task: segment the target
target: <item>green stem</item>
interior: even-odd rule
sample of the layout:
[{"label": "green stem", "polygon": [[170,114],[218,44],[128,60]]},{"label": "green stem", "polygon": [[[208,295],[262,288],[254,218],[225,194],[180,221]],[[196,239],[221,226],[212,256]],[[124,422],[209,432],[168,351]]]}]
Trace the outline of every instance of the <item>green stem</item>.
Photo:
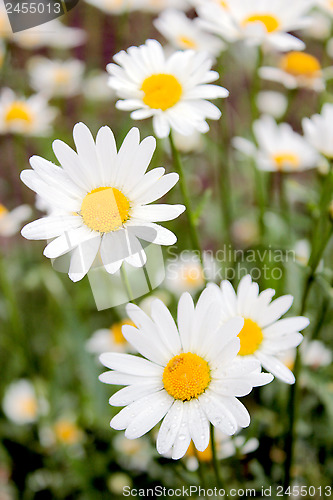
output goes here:
[{"label": "green stem", "polygon": [[124,285],[130,302],[136,304],[136,302],[134,298],[131,286],[129,281],[128,276],[124,267],[124,263],[120,268],[120,272],[122,279]]},{"label": "green stem", "polygon": [[[301,358],[298,350],[297,350],[295,362],[294,373],[296,379],[295,384],[291,386],[287,412],[289,415],[289,424],[285,444],[286,459],[285,466],[284,490],[290,485],[291,469],[293,464],[295,448],[295,444],[297,436],[296,427],[299,409],[299,376],[301,369]],[[309,261],[310,271],[306,281],[301,304],[300,315],[303,315],[306,309],[306,305],[311,287],[314,281],[316,270],[324,252],[331,238],[333,231],[332,223],[326,230],[326,233],[320,242],[319,249],[313,242],[311,255]],[[327,196],[326,191],[331,192],[331,183],[328,181],[322,199],[327,200]],[[323,222],[325,225],[325,217],[328,221],[328,215],[324,206],[321,202],[323,217]],[[317,232],[315,231],[312,239],[316,240]],[[328,175],[332,176],[332,172]]]},{"label": "green stem", "polygon": [[211,423],[210,426],[210,436],[212,452],[212,459],[214,471],[216,479],[217,486],[222,489],[222,481],[220,473],[216,450],[215,435],[215,431],[214,427]]},{"label": "green stem", "polygon": [[252,121],[256,120],[259,116],[259,112],[256,101],[257,95],[260,90],[260,85],[259,68],[261,67],[263,60],[263,51],[261,47],[258,47],[257,61],[256,64],[255,71],[253,77],[252,84],[250,88],[250,103],[251,107]]},{"label": "green stem", "polygon": [[185,178],[182,162],[178,151],[173,141],[172,132],[170,132],[169,139],[173,157],[174,165],[176,170],[179,175],[179,179],[180,187],[184,203],[186,207],[186,213],[188,221],[189,227],[190,237],[192,245],[192,249],[198,252],[203,265],[202,252],[197,231],[196,224],[194,220],[193,212],[189,194]]},{"label": "green stem", "polygon": [[265,197],[263,185],[263,175],[261,171],[259,171],[257,167],[253,161],[254,176],[255,188],[255,195],[257,203],[259,207],[258,219],[258,223],[261,240],[261,242],[264,238],[265,234],[265,223],[264,219],[266,202]]}]

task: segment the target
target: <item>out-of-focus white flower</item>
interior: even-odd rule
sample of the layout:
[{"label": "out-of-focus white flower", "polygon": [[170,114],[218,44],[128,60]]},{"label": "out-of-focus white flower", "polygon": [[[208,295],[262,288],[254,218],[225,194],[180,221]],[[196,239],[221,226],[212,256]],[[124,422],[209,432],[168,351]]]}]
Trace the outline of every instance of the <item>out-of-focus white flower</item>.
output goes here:
[{"label": "out-of-focus white flower", "polygon": [[147,471],[154,454],[154,451],[149,440],[144,436],[140,439],[128,439],[122,434],[118,434],[113,440],[112,444],[117,453],[117,462],[123,467],[128,470]]},{"label": "out-of-focus white flower", "polygon": [[249,1],[239,0],[224,0],[222,7],[215,2],[200,2],[197,7],[197,11],[202,21],[202,25],[206,30],[219,35],[228,42],[234,42],[238,40],[243,40],[250,45],[259,45],[283,51],[294,50],[302,50],[305,46],[303,42],[288,32],[304,28],[310,24],[311,18],[306,16],[313,3],[313,0],[293,0],[292,6],[289,0],[253,0]]},{"label": "out-of-focus white flower", "polygon": [[40,414],[45,413],[46,407],[46,401],[38,399],[33,385],[30,381],[23,379],[11,383],[7,388],[2,403],[3,410],[6,416],[15,423],[21,425],[35,422]]},{"label": "out-of-focus white flower", "polygon": [[52,429],[54,436],[55,442],[68,446],[74,445],[82,441],[83,437],[83,432],[78,426],[73,418],[69,417],[62,417],[57,420],[52,427]]},{"label": "out-of-focus white flower", "polygon": [[126,340],[122,334],[122,327],[125,325],[131,325],[135,326],[133,322],[129,319],[125,319],[123,320],[112,324],[110,328],[99,329],[94,332],[91,337],[86,343],[86,349],[87,351],[95,354],[99,354],[110,351],[117,352],[134,352],[131,346]]},{"label": "out-of-focus white flower", "polygon": [[6,207],[0,203],[0,236],[7,237],[11,236],[17,233],[21,228],[23,223],[31,216],[32,212],[31,208],[27,205],[21,205],[10,211]]},{"label": "out-of-focus white flower", "polygon": [[68,59],[64,61],[60,60],[51,60],[44,57],[34,57],[29,60],[28,67],[28,71],[31,87],[36,91],[41,93],[50,98],[59,96],[68,97],[74,96],[81,92],[83,75],[85,66],[83,62],[75,59]]},{"label": "out-of-focus white flower", "polygon": [[254,134],[258,145],[258,149],[251,141],[239,137],[233,138],[233,146],[244,154],[253,157],[259,169],[267,171],[298,172],[312,168],[316,168],[319,162],[319,156],[317,152],[309,143],[306,139],[294,131],[289,124],[283,123],[278,125],[272,117],[268,115],[264,115],[253,123],[253,128]]},{"label": "out-of-focus white flower", "polygon": [[124,491],[124,489],[126,486],[131,488],[132,484],[132,480],[129,475],[122,472],[118,472],[109,476],[108,480],[107,478],[107,483],[109,490],[113,493],[117,495],[123,495]]},{"label": "out-of-focus white flower", "polygon": [[294,247],[295,255],[297,262],[298,262],[304,266],[307,266],[308,262],[310,256],[311,248],[310,242],[306,239],[302,239],[297,241]]},{"label": "out-of-focus white flower", "polygon": [[90,74],[84,79],[82,91],[86,99],[93,101],[100,102],[109,101],[114,100],[116,96],[114,90],[108,85],[108,81],[109,77],[105,71],[98,71]]},{"label": "out-of-focus white flower", "polygon": [[317,5],[321,8],[326,12],[333,16],[333,4],[332,0],[316,0]]},{"label": "out-of-focus white flower", "polygon": [[306,338],[300,347],[300,351],[303,363],[313,369],[317,369],[317,368],[330,365],[332,362],[332,353],[331,349],[327,348],[324,343],[318,340],[308,341]]},{"label": "out-of-focus white flower", "polygon": [[58,19],[53,20],[35,27],[13,34],[12,37],[13,42],[25,49],[37,49],[41,47],[49,47],[59,49],[69,49],[83,44],[86,40],[86,35],[85,31],[79,28],[68,27],[61,23]]},{"label": "out-of-focus white flower", "polygon": [[280,83],[289,89],[294,89],[300,87],[307,88],[319,92],[325,89],[325,83],[324,72],[321,67],[320,61],[312,55],[304,52],[293,51],[281,57],[279,63],[278,67],[261,67],[259,70],[259,75],[264,79]]},{"label": "out-of-focus white flower", "polygon": [[177,51],[168,58],[159,42],[155,40],[147,40],[145,44],[139,47],[130,47],[127,52],[122,51],[115,55],[114,59],[117,64],[112,63],[108,64],[107,69],[110,75],[109,83],[111,87],[115,89],[120,100],[116,103],[116,108],[132,112],[131,119],[142,119],[153,117],[153,125],[156,135],[160,138],[167,137],[171,129],[175,130],[184,135],[190,135],[196,130],[205,133],[209,128],[206,118],[218,120],[221,115],[220,110],[208,100],[228,97],[229,93],[225,88],[209,83],[216,80],[219,76],[217,72],[211,71],[212,61],[206,53],[191,50]]},{"label": "out-of-focus white flower", "polygon": [[203,134],[196,130],[192,134],[188,135],[183,135],[176,131],[173,132],[173,137],[174,143],[177,149],[182,153],[199,153],[203,151],[204,147],[204,141]]},{"label": "out-of-focus white flower", "polygon": [[303,29],[303,33],[306,37],[310,37],[314,39],[323,41],[328,39],[331,33],[331,25],[332,21],[326,14],[320,11],[313,11],[311,14],[311,24],[307,27]]},{"label": "out-of-focus white flower", "polygon": [[304,337],[299,332],[308,326],[309,322],[308,318],[301,316],[280,319],[291,307],[293,300],[291,295],[282,296],[272,302],[275,291],[271,289],[264,290],[259,295],[259,288],[257,283],[253,282],[250,275],[246,275],[241,279],[236,292],[230,282],[226,280],[222,281],[220,287],[214,284],[208,284],[207,288],[215,292],[216,296],[220,301],[222,316],[222,321],[228,322],[233,318],[244,318],[244,325],[238,336],[240,340],[240,349],[237,356],[243,362],[249,363],[255,359],[259,360],[264,368],[273,375],[288,384],[293,384],[295,380],[294,374],[280,362],[278,358],[281,353],[292,347],[297,347]]},{"label": "out-of-focus white flower", "polygon": [[262,91],[257,94],[257,106],[260,113],[270,115],[277,119],[281,118],[285,113],[287,109],[288,105],[288,101],[287,97],[283,94],[279,92],[275,91]]},{"label": "out-of-focus white flower", "polygon": [[[216,455],[219,460],[225,459],[235,455],[237,453],[242,456],[249,454],[256,450],[259,445],[258,439],[254,438],[247,440],[244,436],[236,435],[231,437],[223,434],[217,429],[215,433],[215,439]],[[199,462],[197,461],[211,463],[213,458],[211,444],[211,440],[208,446],[203,452],[196,451],[192,442],[184,458],[187,468],[192,471],[197,470],[199,466]]]},{"label": "out-of-focus white flower", "polygon": [[[314,370],[318,369],[318,368],[330,365],[332,362],[332,351],[326,347],[324,343],[318,340],[309,341],[305,338],[299,349],[303,365],[309,367]],[[280,354],[279,358],[291,371],[294,366],[296,355],[296,349],[290,349]]]},{"label": "out-of-focus white flower", "polygon": [[243,247],[251,245],[254,242],[258,240],[259,235],[258,226],[255,220],[245,217],[236,220],[232,225],[232,234],[234,239],[237,244]]},{"label": "out-of-focus white flower", "polygon": [[309,118],[304,118],[302,123],[305,136],[308,142],[320,153],[328,158],[333,158],[333,104],[327,102],[323,107],[320,114],[316,114]]},{"label": "out-of-focus white flower", "polygon": [[47,135],[52,131],[51,124],[57,114],[57,109],[49,106],[45,97],[39,93],[26,98],[16,95],[10,88],[4,88],[0,95],[0,134],[13,133],[35,136],[42,136]]},{"label": "out-of-focus white flower", "polygon": [[164,285],[168,290],[177,295],[181,295],[185,290],[193,294],[203,288],[205,284],[205,280],[214,280],[216,272],[216,264],[214,258],[209,254],[205,252],[203,254],[204,266],[203,268],[198,255],[194,252],[185,251],[166,262],[165,271],[166,275]]},{"label": "out-of-focus white flower", "polygon": [[30,159],[32,170],[24,170],[21,174],[22,181],[39,195],[49,200],[58,212],[30,223],[22,229],[22,235],[28,239],[53,239],[44,250],[44,255],[50,258],[56,258],[67,253],[71,253],[69,276],[74,281],[79,281],[87,274],[97,256],[101,257],[104,267],[108,273],[113,274],[119,270],[124,261],[135,267],[144,267],[147,257],[138,238],[156,244],[166,245],[175,243],[176,237],[172,232],[154,223],[160,220],[171,220],[179,216],[185,209],[184,205],[150,204],[170,190],[178,181],[179,176],[174,173],[163,176],[164,168],[158,168],[146,174],[147,169],[156,146],[154,137],[148,137],[141,142],[138,128],[132,128],[124,140],[118,153],[113,133],[109,127],[103,127],[99,130],[95,141],[89,129],[83,123],[75,124],[73,133],[77,154],[67,144],[58,140],[53,142],[53,148],[62,168],[40,157],[34,156]]},{"label": "out-of-focus white flower", "polygon": [[189,18],[182,12],[178,10],[172,10],[170,9],[162,12],[160,16],[153,22],[155,26],[174,48],[186,50],[187,49],[192,49],[198,51],[202,50],[214,56],[218,56],[225,47],[225,44],[217,37],[204,31],[200,26],[198,18],[194,19]]}]

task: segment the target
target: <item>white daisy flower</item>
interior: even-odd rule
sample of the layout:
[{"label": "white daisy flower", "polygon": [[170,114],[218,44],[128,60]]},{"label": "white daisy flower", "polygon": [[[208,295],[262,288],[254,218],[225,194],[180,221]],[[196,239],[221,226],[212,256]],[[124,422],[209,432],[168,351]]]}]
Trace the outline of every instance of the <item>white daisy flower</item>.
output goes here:
[{"label": "white daisy flower", "polygon": [[304,337],[298,332],[308,326],[309,320],[305,317],[291,317],[280,319],[291,307],[293,300],[291,295],[282,296],[272,302],[272,298],[276,292],[272,289],[267,289],[259,294],[259,288],[257,283],[253,282],[250,275],[245,275],[238,285],[237,294],[229,281],[222,281],[220,287],[214,284],[209,284],[208,287],[213,289],[220,301],[220,305],[224,323],[234,318],[240,317],[244,319],[244,325],[238,336],[240,340],[240,349],[237,356],[246,361],[257,359],[266,370],[284,382],[292,384],[296,381],[292,372],[278,359],[278,354],[290,348],[298,346]]},{"label": "white daisy flower", "polygon": [[10,88],[4,88],[0,95],[0,134],[14,133],[32,136],[41,136],[48,135],[52,130],[51,124],[57,115],[57,109],[49,106],[45,97],[40,94],[36,94],[26,98],[16,95]]},{"label": "white daisy flower", "polygon": [[329,16],[325,13],[321,11],[313,11],[311,14],[311,23],[308,27],[303,30],[303,35],[306,37],[310,37],[316,40],[325,41],[330,37],[331,33],[331,25],[332,21]]},{"label": "white daisy flower", "polygon": [[118,271],[124,261],[135,267],[141,267],[145,264],[146,255],[138,239],[161,245],[175,244],[176,235],[154,222],[171,220],[179,216],[186,208],[181,205],[170,205],[164,204],[148,205],[168,192],[178,182],[178,176],[175,172],[164,176],[165,169],[159,167],[145,174],[157,143],[153,137],[148,137],[141,142],[138,129],[132,128],[126,137],[118,153],[112,131],[107,127],[102,127],[98,132],[95,143],[90,131],[83,123],[75,124],[73,133],[77,154],[63,141],[53,141],[53,149],[62,168],[40,157],[34,156],[29,160],[33,170],[24,170],[21,174],[22,181],[29,187],[61,212],[32,222],[23,228],[22,235],[29,239],[55,239],[47,245],[44,251],[46,257],[55,258],[72,250],[69,272],[69,276],[74,282],[82,279],[89,270],[98,253],[107,272],[112,274]]},{"label": "white daisy flower", "polygon": [[233,139],[233,146],[244,154],[253,157],[259,169],[267,171],[298,172],[312,168],[316,168],[319,162],[319,155],[306,139],[294,131],[289,124],[285,123],[277,124],[272,116],[264,115],[253,123],[253,129],[258,148],[250,141],[246,139],[238,137]]},{"label": "white daisy flower", "polygon": [[304,28],[310,24],[311,19],[305,16],[313,4],[313,0],[295,0],[291,3],[287,0],[225,0],[226,7],[222,7],[213,2],[200,2],[197,8],[203,28],[211,32],[219,35],[228,42],[234,42],[238,40],[242,40],[251,45],[262,45],[282,51],[295,50],[302,50],[305,46],[303,42],[287,32]]},{"label": "white daisy flower", "polygon": [[206,99],[224,98],[228,96],[228,91],[221,87],[209,84],[220,76],[217,72],[211,71],[212,61],[204,52],[198,53],[192,50],[176,52],[167,59],[162,47],[156,40],[148,40],[145,44],[139,47],[131,47],[126,51],[122,51],[115,55],[114,59],[117,64],[112,63],[108,64],[107,69],[110,75],[109,83],[116,91],[121,100],[116,103],[116,108],[124,110],[132,110],[131,117],[135,119],[153,118],[154,131],[159,138],[167,137],[171,128],[184,135],[189,135],[196,130],[204,133],[210,130],[205,118],[219,119],[221,115],[220,110]]},{"label": "white daisy flower", "polygon": [[127,342],[122,333],[122,327],[125,325],[130,325],[135,326],[133,322],[127,318],[123,320],[112,324],[111,328],[105,328],[99,329],[94,332],[91,337],[86,343],[86,350],[91,353],[97,354],[101,354],[106,351],[123,352],[132,352],[131,346]]},{"label": "white daisy flower", "polygon": [[247,427],[251,421],[247,411],[237,398],[250,393],[253,387],[269,383],[273,377],[260,371],[260,363],[254,359],[244,363],[236,358],[240,345],[238,335],[244,322],[241,318],[234,319],[227,324],[221,325],[221,308],[219,302],[213,301],[214,293],[208,288],[201,295],[195,308],[190,293],[183,293],[178,305],[178,329],[167,307],[159,299],[152,303],[151,318],[135,305],[127,304],[127,313],[138,327],[123,326],[123,334],[144,358],[118,353],[105,353],[100,356],[101,363],[112,370],[99,375],[103,383],[127,386],[114,394],[109,401],[112,406],[126,406],[111,421],[111,427],[117,430],[125,430],[125,438],[136,439],[150,431],[163,418],[157,439],[157,450],[161,455],[171,451],[172,459],[178,459],[184,456],[192,439],[196,448],[203,452],[209,444],[209,422],[226,434],[233,435],[239,427]]},{"label": "white daisy flower", "polygon": [[327,102],[322,108],[321,113],[313,115],[311,118],[303,118],[302,124],[305,136],[308,142],[320,153],[330,159],[333,159],[333,104]]},{"label": "white daisy flower", "polygon": [[49,97],[71,97],[81,92],[84,69],[85,66],[83,62],[76,59],[68,59],[64,61],[60,60],[51,60],[44,57],[34,57],[29,60],[28,65],[28,72],[31,86],[35,91],[40,92]]},{"label": "white daisy flower", "polygon": [[7,237],[13,236],[15,234],[21,229],[22,223],[26,221],[31,215],[32,211],[28,205],[21,205],[10,211],[2,204],[0,202],[0,236]]},{"label": "white daisy flower", "polygon": [[280,83],[289,89],[293,89],[301,87],[310,89],[319,92],[323,91],[325,88],[325,83],[324,74],[321,67],[320,61],[313,55],[303,52],[294,51],[280,57],[279,67],[261,67],[259,70],[259,75],[264,79]]},{"label": "white daisy flower", "polygon": [[181,50],[192,49],[198,51],[204,51],[214,56],[218,56],[225,47],[225,44],[218,38],[202,30],[198,19],[191,19],[186,16],[184,12],[170,9],[162,12],[160,16],[154,21],[154,24],[157,29],[175,49],[183,49]]},{"label": "white daisy flower", "polygon": [[28,49],[32,50],[44,47],[49,47],[57,49],[68,49],[82,45],[87,39],[85,31],[79,28],[67,27],[57,19],[53,20],[48,22],[16,33],[12,35],[12,41],[23,49]]},{"label": "white daisy flower", "polygon": [[86,76],[83,83],[82,91],[86,99],[92,101],[101,102],[115,100],[116,96],[114,90],[108,86],[108,74],[104,71],[93,71]]},{"label": "white daisy flower", "polygon": [[267,114],[272,116],[276,119],[282,118],[287,110],[288,106],[288,99],[285,95],[280,92],[272,91],[262,91],[257,94],[256,102],[258,109],[261,114]]},{"label": "white daisy flower", "polygon": [[10,383],[10,385],[6,389],[2,404],[3,411],[7,418],[11,420],[15,423],[21,425],[35,422],[40,414],[45,412],[46,401],[38,400],[34,387],[30,381],[23,379]]}]

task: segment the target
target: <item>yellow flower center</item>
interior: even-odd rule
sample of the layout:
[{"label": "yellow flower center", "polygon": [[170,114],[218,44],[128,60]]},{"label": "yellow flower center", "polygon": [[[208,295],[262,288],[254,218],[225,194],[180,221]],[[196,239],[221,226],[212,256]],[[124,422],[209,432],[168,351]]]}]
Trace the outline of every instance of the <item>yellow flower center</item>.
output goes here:
[{"label": "yellow flower center", "polygon": [[25,102],[21,101],[13,101],[8,108],[5,114],[4,119],[7,124],[17,121],[23,122],[27,125],[31,124],[33,120],[29,106]]},{"label": "yellow flower center", "polygon": [[197,45],[195,41],[185,36],[179,36],[178,39],[179,44],[184,48],[189,49],[196,49],[197,47]]},{"label": "yellow flower center", "polygon": [[54,80],[57,85],[63,85],[68,83],[69,81],[69,74],[68,70],[61,68],[57,68],[54,73]]},{"label": "yellow flower center", "polygon": [[258,324],[250,319],[244,319],[244,325],[238,336],[240,340],[240,350],[238,354],[242,356],[250,355],[254,353],[259,347],[263,340],[263,336],[262,329],[258,325]]},{"label": "yellow flower center", "polygon": [[54,430],[57,440],[66,444],[72,444],[78,441],[80,436],[80,432],[76,425],[70,421],[64,420],[59,420],[54,426]]},{"label": "yellow flower center", "polygon": [[102,233],[107,233],[119,229],[125,221],[129,219],[130,204],[128,199],[122,192],[115,188],[109,187],[101,187],[93,190],[84,197],[81,207],[80,213],[86,226],[95,231]]},{"label": "yellow flower center", "polygon": [[[186,455],[193,457],[197,456],[200,461],[203,462],[211,462],[213,457],[212,454],[212,450],[211,443],[210,441],[208,446],[205,450],[201,452],[195,449],[195,447],[193,443],[193,441],[191,441],[190,445],[186,453]],[[216,446],[217,450],[219,448],[219,444],[217,441]]]},{"label": "yellow flower center", "polygon": [[135,325],[131,320],[127,319],[124,320],[116,323],[115,323],[110,327],[110,331],[112,338],[113,341],[117,344],[126,344],[126,341],[127,342],[122,333],[122,328],[124,325],[128,325],[135,326]]},{"label": "yellow flower center", "polygon": [[180,100],[182,93],[182,87],[176,77],[170,74],[154,74],[144,80],[140,89],[144,92],[143,102],[152,109],[160,109],[164,111],[172,107]]},{"label": "yellow flower center", "polygon": [[0,202],[0,218],[1,218],[7,214],[8,212],[7,208],[2,204]]},{"label": "yellow flower center", "polygon": [[182,277],[186,284],[194,286],[197,285],[201,284],[204,282],[204,278],[202,268],[198,266],[188,266],[183,270]]},{"label": "yellow flower center", "polygon": [[36,398],[32,397],[25,397],[21,402],[20,404],[22,413],[26,416],[34,418],[37,414],[38,407]]},{"label": "yellow flower center", "polygon": [[321,70],[321,66],[319,60],[315,57],[309,54],[301,52],[294,51],[282,57],[280,63],[280,68],[284,71],[296,77],[299,76],[303,76],[308,78],[312,78],[320,74]]},{"label": "yellow flower center", "polygon": [[210,383],[210,369],[208,364],[204,359],[197,355],[189,352],[174,356],[168,363],[163,372],[163,382],[165,390],[175,399],[179,400],[186,401],[196,398],[204,392]]},{"label": "yellow flower center", "polygon": [[281,169],[285,167],[289,167],[298,168],[300,165],[300,160],[299,156],[293,153],[286,152],[283,152],[276,154],[272,157],[275,164],[278,169]]},{"label": "yellow flower center", "polygon": [[248,24],[257,23],[259,22],[263,24],[269,34],[275,31],[279,28],[280,24],[279,20],[274,16],[270,14],[264,14],[258,13],[260,14],[255,14],[251,15],[245,19],[243,20],[242,24],[243,26],[247,26]]}]

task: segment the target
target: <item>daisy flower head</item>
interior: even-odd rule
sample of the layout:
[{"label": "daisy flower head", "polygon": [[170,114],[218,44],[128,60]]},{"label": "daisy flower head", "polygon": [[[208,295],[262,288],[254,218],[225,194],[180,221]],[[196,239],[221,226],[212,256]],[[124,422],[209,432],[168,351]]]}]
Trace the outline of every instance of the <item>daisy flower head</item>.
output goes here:
[{"label": "daisy flower head", "polygon": [[243,138],[237,137],[233,139],[233,146],[244,154],[253,158],[259,169],[267,171],[278,172],[299,172],[317,167],[319,162],[319,156],[317,152],[304,137],[294,131],[289,124],[285,123],[277,124],[273,117],[268,115],[264,115],[254,122],[253,127],[254,134],[258,147],[248,140]]},{"label": "daisy flower head", "polygon": [[225,98],[229,94],[226,89],[211,83],[219,77],[217,72],[211,71],[212,61],[206,53],[191,50],[177,51],[167,58],[161,45],[155,40],[147,40],[144,45],[137,47],[131,47],[126,51],[122,51],[115,55],[114,59],[117,64],[111,63],[107,65],[107,70],[110,75],[109,84],[121,99],[116,103],[116,107],[123,110],[132,111],[131,118],[139,120],[152,117],[155,134],[160,138],[167,137],[172,129],[184,135],[190,135],[196,130],[205,133],[210,129],[205,119],[219,119],[221,115],[220,109],[205,99]]},{"label": "daisy flower head", "polygon": [[131,347],[126,340],[122,334],[122,327],[125,325],[130,325],[135,326],[133,322],[129,319],[125,319],[118,322],[112,324],[111,328],[104,328],[96,330],[91,337],[86,343],[86,350],[91,353],[100,354],[107,351],[122,352],[131,352]]},{"label": "daisy flower head", "polygon": [[49,106],[46,98],[40,94],[36,94],[26,98],[16,95],[10,88],[4,88],[0,95],[0,134],[4,134],[11,133],[32,136],[41,136],[48,135],[52,130],[51,125],[57,114],[57,109]]},{"label": "daisy flower head", "polygon": [[194,20],[187,17],[183,11],[168,9],[170,10],[163,11],[160,15],[154,22],[154,24],[157,29],[168,41],[175,49],[180,49],[184,50],[191,49],[198,51],[205,51],[213,56],[218,56],[225,47],[225,45],[222,40],[206,32],[200,27],[198,18],[194,19]]},{"label": "daisy flower head", "polygon": [[7,237],[13,236],[15,234],[21,229],[23,223],[30,217],[32,212],[31,208],[27,205],[21,205],[17,207],[10,211],[2,204],[0,202],[0,236]]},{"label": "daisy flower head", "polygon": [[16,424],[21,425],[27,424],[35,422],[40,414],[45,413],[46,407],[46,401],[38,399],[33,385],[29,380],[21,379],[10,384],[7,388],[3,399],[2,406],[5,415]]},{"label": "daisy flower head", "polygon": [[256,100],[257,108],[261,114],[267,114],[272,116],[277,119],[282,118],[287,110],[288,106],[288,100],[287,96],[280,92],[274,91],[268,91],[266,90],[258,92]]},{"label": "daisy flower head", "polygon": [[219,35],[228,42],[235,42],[243,39],[247,44],[272,48],[283,51],[294,50],[302,50],[305,46],[303,42],[288,32],[306,27],[312,20],[305,16],[313,4],[313,0],[293,0],[292,4],[289,0],[225,0],[226,6],[221,8],[216,2],[199,2],[197,12],[201,19],[203,28],[211,32]]},{"label": "daisy flower head", "polygon": [[267,289],[259,293],[258,283],[252,282],[251,275],[246,275],[241,280],[238,286],[237,293],[229,281],[222,281],[220,287],[214,284],[209,284],[208,287],[215,291],[217,299],[219,298],[223,321],[227,322],[234,318],[240,317],[244,320],[243,327],[238,336],[240,340],[240,348],[237,357],[247,361],[258,359],[263,368],[284,382],[290,384],[296,382],[293,374],[278,358],[280,353],[300,344],[304,336],[299,332],[308,326],[309,322],[308,318],[300,316],[280,319],[291,307],[293,300],[291,295],[282,296],[272,301],[275,291],[271,289]]},{"label": "daisy flower head", "polygon": [[111,396],[109,403],[114,406],[125,406],[111,421],[111,427],[117,430],[125,430],[125,438],[135,439],[144,435],[163,419],[157,438],[157,451],[162,455],[169,452],[173,459],[179,459],[184,456],[192,440],[198,451],[204,451],[209,443],[209,422],[225,434],[233,435],[239,427],[247,427],[250,422],[249,412],[237,398],[250,393],[253,387],[269,383],[273,378],[271,374],[261,373],[259,361],[252,359],[244,364],[236,357],[240,347],[238,335],[244,323],[243,318],[235,318],[231,322],[221,325],[221,305],[214,299],[214,291],[207,288],[200,296],[195,308],[190,293],[184,293],[178,302],[178,329],[167,307],[158,299],[151,304],[151,318],[133,304],[127,304],[127,313],[138,327],[123,326],[123,335],[143,357],[116,353],[103,353],[100,358],[101,363],[112,370],[99,375],[103,383],[127,386]]},{"label": "daisy flower head", "polygon": [[174,244],[177,238],[172,232],[156,224],[154,222],[171,220],[179,216],[185,209],[184,205],[149,204],[167,193],[178,181],[178,176],[175,172],[164,176],[165,169],[159,167],[147,173],[147,169],[156,146],[154,137],[148,137],[141,142],[138,128],[131,128],[118,152],[112,131],[107,127],[103,127],[97,132],[96,142],[87,126],[79,122],[74,128],[73,134],[77,152],[60,140],[53,141],[53,150],[61,166],[57,166],[41,157],[34,156],[29,160],[33,170],[24,170],[21,174],[22,181],[30,188],[53,205],[57,212],[30,223],[22,229],[22,235],[28,239],[53,239],[44,250],[45,257],[56,258],[71,251],[69,276],[74,282],[82,279],[89,270],[98,254],[107,272],[112,274],[118,271],[124,261],[135,267],[142,267],[146,261],[146,255],[139,240],[160,245]]},{"label": "daisy flower head", "polygon": [[82,83],[84,68],[84,63],[76,59],[68,59],[64,61],[60,60],[51,60],[44,57],[33,57],[28,64],[28,72],[31,86],[35,91],[40,92],[49,97],[71,97],[81,92]]},{"label": "daisy flower head", "polygon": [[323,107],[320,114],[316,114],[309,118],[303,118],[302,124],[305,136],[308,142],[321,154],[330,159],[333,159],[333,104],[327,102]]},{"label": "daisy flower head", "polygon": [[323,91],[325,88],[325,82],[323,73],[320,62],[316,57],[306,52],[293,51],[281,56],[278,67],[261,67],[259,70],[259,75],[264,79],[271,81],[280,83],[289,89],[293,89],[301,87],[310,89],[319,92]]},{"label": "daisy flower head", "polygon": [[58,49],[70,49],[81,45],[85,42],[87,37],[85,31],[79,28],[70,27],[66,26],[57,19],[53,20],[16,33],[12,35],[13,42],[21,48],[33,50],[43,47],[48,47]]}]

